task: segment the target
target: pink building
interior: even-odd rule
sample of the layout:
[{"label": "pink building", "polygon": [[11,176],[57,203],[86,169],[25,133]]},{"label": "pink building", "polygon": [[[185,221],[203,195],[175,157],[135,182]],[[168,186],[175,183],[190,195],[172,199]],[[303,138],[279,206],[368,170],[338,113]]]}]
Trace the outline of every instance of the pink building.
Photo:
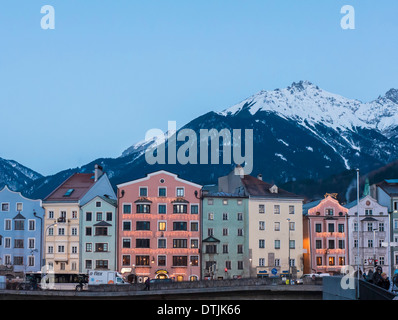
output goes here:
[{"label": "pink building", "polygon": [[201,203],[199,198],[202,186],[179,178],[174,174],[164,171],[160,171],[149,174],[144,178],[118,185],[118,226],[119,230],[118,243],[118,270],[125,275],[133,277],[137,282],[144,282],[146,278],[155,279],[172,279],[176,281],[192,281],[200,279],[200,221]]},{"label": "pink building", "polygon": [[304,237],[304,248],[306,252],[304,255],[304,273],[320,273],[339,274],[342,268],[348,264],[348,250],[347,227],[347,219],[348,209],[340,205],[338,201],[331,195],[326,195],[325,199],[306,204],[303,207],[304,221],[303,225]]}]

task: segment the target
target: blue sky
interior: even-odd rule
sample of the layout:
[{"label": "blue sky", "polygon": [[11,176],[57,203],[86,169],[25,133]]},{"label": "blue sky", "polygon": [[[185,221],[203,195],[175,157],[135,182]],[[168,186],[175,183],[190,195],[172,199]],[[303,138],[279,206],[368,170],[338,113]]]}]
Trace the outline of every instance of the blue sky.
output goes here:
[{"label": "blue sky", "polygon": [[[52,174],[64,169],[83,165],[99,157],[117,157],[128,147],[144,138],[147,130],[154,128],[167,129],[167,121],[175,120],[180,127],[194,118],[212,110],[221,111],[260,91],[286,87],[295,81],[309,80],[326,90],[363,101],[373,100],[391,88],[398,88],[398,46],[397,1],[343,0],[247,0],[204,0],[198,1],[176,0],[161,1],[109,0],[6,0],[0,5],[0,114],[2,134],[0,141],[0,157],[15,160],[45,175]],[[356,30],[341,30],[341,7],[347,4],[354,6],[356,13]],[[55,9],[56,30],[42,30],[39,24],[43,15],[39,12],[43,5],[52,5]]]}]

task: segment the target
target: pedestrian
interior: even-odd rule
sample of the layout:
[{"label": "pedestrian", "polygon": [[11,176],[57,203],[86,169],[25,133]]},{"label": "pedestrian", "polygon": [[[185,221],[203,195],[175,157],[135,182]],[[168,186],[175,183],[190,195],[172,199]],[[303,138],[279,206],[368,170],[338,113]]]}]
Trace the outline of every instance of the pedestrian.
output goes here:
[{"label": "pedestrian", "polygon": [[144,290],[150,291],[150,278],[148,277],[145,282],[145,286]]},{"label": "pedestrian", "polygon": [[379,266],[376,267],[376,272],[374,273],[372,278],[374,286],[375,285],[380,286],[381,281],[382,283],[382,278],[381,276],[382,272],[382,268]]},{"label": "pedestrian", "polygon": [[393,289],[391,289],[395,292],[398,291],[398,269],[394,271],[393,284]]},{"label": "pedestrian", "polygon": [[367,277],[367,281],[370,283],[374,282],[373,281],[373,271],[370,269],[368,272]]},{"label": "pedestrian", "polygon": [[379,284],[380,287],[386,290],[389,290],[390,286],[390,282],[388,277],[386,273],[382,273],[381,276],[382,279],[381,280]]}]

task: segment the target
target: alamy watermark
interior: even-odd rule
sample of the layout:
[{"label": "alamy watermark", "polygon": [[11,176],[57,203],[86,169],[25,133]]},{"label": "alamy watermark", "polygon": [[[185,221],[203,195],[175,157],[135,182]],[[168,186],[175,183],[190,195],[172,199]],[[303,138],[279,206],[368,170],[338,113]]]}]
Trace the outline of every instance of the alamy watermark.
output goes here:
[{"label": "alamy watermark", "polygon": [[[167,134],[159,129],[152,129],[146,132],[145,140],[154,142],[145,150],[145,158],[148,164],[152,165],[157,164],[179,164],[183,165],[190,164],[194,165],[197,164],[208,165],[210,157],[210,164],[220,164],[220,157],[222,157],[222,163],[240,165],[243,170],[235,170],[235,174],[240,175],[250,175],[253,170],[253,129],[246,129],[243,140],[241,129],[223,129],[219,130],[215,129],[200,129],[199,138],[195,131],[191,129],[182,129],[177,132],[176,121],[169,121]],[[185,142],[180,146],[177,151],[177,142]],[[220,142],[222,138],[222,153],[220,149]],[[209,139],[210,141],[210,151],[211,153],[209,158]],[[242,155],[243,148],[242,143],[244,142],[244,155]],[[166,150],[166,142],[167,144],[167,153]],[[198,152],[198,144],[199,146],[199,155]]]}]

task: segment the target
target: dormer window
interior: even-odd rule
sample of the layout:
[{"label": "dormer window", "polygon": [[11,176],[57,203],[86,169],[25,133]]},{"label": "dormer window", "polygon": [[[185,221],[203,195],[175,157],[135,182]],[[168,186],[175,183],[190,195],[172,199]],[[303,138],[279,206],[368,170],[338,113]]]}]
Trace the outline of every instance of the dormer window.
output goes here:
[{"label": "dormer window", "polygon": [[75,190],[73,189],[69,189],[64,195],[64,197],[70,197]]},{"label": "dormer window", "polygon": [[334,214],[334,210],[330,208],[325,210],[325,215],[329,216],[333,216]]},{"label": "dormer window", "polygon": [[271,191],[269,192],[274,194],[278,193],[278,187],[276,185],[272,186],[269,190]]}]

